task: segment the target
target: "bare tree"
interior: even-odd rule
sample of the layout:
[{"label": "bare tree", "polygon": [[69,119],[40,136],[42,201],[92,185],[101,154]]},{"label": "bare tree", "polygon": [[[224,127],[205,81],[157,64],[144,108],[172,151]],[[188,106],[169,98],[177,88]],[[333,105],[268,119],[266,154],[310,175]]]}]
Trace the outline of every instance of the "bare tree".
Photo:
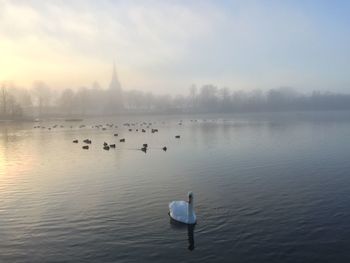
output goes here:
[{"label": "bare tree", "polygon": [[216,111],[217,109],[217,104],[218,100],[217,95],[218,89],[216,86],[212,85],[203,85],[200,91],[199,98],[199,103],[202,110],[207,111]]},{"label": "bare tree", "polygon": [[39,110],[39,115],[40,117],[43,113],[43,110],[50,105],[51,95],[51,91],[49,87],[45,83],[41,81],[38,81],[33,84],[34,89],[34,94],[36,98],[36,103]]},{"label": "bare tree", "polygon": [[7,114],[7,110],[9,95],[6,84],[4,83],[2,83],[0,91],[1,111],[2,115],[6,116]]},{"label": "bare tree", "polygon": [[230,92],[229,88],[225,87],[221,88],[220,88],[218,92],[219,93],[219,97],[221,109],[223,111],[228,111],[230,110],[231,102]]},{"label": "bare tree", "polygon": [[81,87],[76,93],[76,100],[78,108],[79,108],[80,114],[85,115],[89,106],[91,100],[89,92],[87,88],[85,87]]},{"label": "bare tree", "polygon": [[197,88],[195,84],[192,84],[189,89],[189,96],[190,104],[191,104],[190,106],[191,108],[195,108],[197,105]]},{"label": "bare tree", "polygon": [[62,93],[60,98],[59,101],[60,106],[63,111],[65,111],[66,114],[71,115],[74,105],[74,92],[71,90],[73,89],[65,89]]},{"label": "bare tree", "polygon": [[15,88],[13,84],[6,84],[4,83],[1,85],[0,92],[0,93],[1,115],[5,117],[6,118],[11,118],[21,116],[23,112],[22,109],[21,105],[16,101],[16,96],[14,95],[18,95],[21,91],[19,89]]}]

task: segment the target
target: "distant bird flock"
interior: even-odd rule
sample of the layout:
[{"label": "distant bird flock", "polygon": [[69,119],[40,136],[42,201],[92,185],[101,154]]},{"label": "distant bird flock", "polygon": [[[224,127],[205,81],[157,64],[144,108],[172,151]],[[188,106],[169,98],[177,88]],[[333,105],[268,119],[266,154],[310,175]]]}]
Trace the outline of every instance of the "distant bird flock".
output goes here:
[{"label": "distant bird flock", "polygon": [[[131,123],[127,122],[122,124],[129,132],[133,132],[133,131],[137,132],[142,131],[140,132],[145,133],[149,130],[152,134],[160,132],[158,128],[151,128],[152,122]],[[92,140],[88,138],[82,139],[84,140],[75,139],[71,142],[78,145],[81,140],[83,145],[80,147],[84,150],[89,150],[92,143]],[[111,123],[107,123],[103,125],[101,124],[96,125],[92,125],[91,128],[99,129],[103,131],[110,129],[117,129],[118,125]],[[117,149],[116,143],[112,143],[104,142],[101,146],[103,150],[109,151],[111,149]],[[45,129],[49,130],[59,128],[65,128],[65,126],[56,124],[49,127],[37,125],[32,128],[37,129]],[[138,150],[142,151],[142,152],[146,153],[149,148],[148,144],[144,143]],[[87,125],[83,124],[75,127],[71,125],[67,127],[72,128],[77,128],[81,129],[87,127]],[[165,152],[168,150],[168,146],[161,146],[163,147],[157,148]],[[119,141],[121,143],[125,143],[127,138],[120,138]],[[172,137],[179,140],[181,136],[177,134]],[[111,133],[115,137],[119,137],[119,133]],[[180,120],[177,125],[182,125],[184,121]],[[191,120],[191,122],[197,122],[197,120]],[[163,125],[166,122],[162,122]]]}]

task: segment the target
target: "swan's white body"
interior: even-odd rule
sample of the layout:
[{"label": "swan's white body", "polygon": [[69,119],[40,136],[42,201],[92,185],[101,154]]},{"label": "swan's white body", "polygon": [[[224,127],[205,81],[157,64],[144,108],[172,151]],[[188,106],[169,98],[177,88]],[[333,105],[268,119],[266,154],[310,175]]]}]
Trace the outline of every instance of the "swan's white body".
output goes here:
[{"label": "swan's white body", "polygon": [[193,197],[192,193],[189,193],[189,202],[183,201],[174,201],[169,204],[169,213],[170,217],[176,221],[187,224],[195,224],[196,222],[196,215],[193,208]]}]

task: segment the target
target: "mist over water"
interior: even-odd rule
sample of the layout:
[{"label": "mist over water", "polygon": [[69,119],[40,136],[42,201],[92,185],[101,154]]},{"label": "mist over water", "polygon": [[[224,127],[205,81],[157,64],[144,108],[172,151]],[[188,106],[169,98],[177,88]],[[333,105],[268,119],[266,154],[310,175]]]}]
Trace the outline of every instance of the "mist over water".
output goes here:
[{"label": "mist over water", "polygon": [[[350,115],[348,111],[338,112],[313,112],[203,115],[141,116],[92,118],[79,122],[53,121],[10,123],[0,123],[0,262],[34,262],[53,261],[88,262],[326,262],[346,262],[350,260],[347,250],[350,233],[349,221],[350,185],[349,171],[350,141]],[[175,200],[185,200],[189,190],[194,191],[194,201],[198,222],[194,229],[171,223],[168,214],[168,202]],[[153,123],[145,133],[135,130],[142,122]],[[116,150],[103,151],[103,142],[116,143]],[[82,150],[82,140],[88,138],[92,140],[89,150]],[[150,149],[145,153],[139,150],[143,143],[148,143]],[[159,128],[159,133],[151,133],[150,128]],[[115,124],[118,128],[105,126],[108,122]],[[106,129],[91,127],[101,123]],[[130,127],[122,126],[126,122],[136,124]],[[166,153],[160,149],[164,146],[168,147]],[[78,144],[71,143],[75,139],[80,139]],[[126,143],[118,142],[125,137]],[[174,135],[182,135],[179,140]]]},{"label": "mist over water", "polygon": [[188,89],[188,93],[175,95],[165,94],[161,95],[139,90],[123,90],[114,73],[111,83],[108,88],[102,87],[95,81],[91,87],[82,87],[75,89],[70,88],[59,90],[52,88],[43,82],[35,82],[32,88],[19,88],[10,83],[0,85],[0,120],[13,120],[60,117],[73,118],[79,118],[95,116],[107,116],[131,114],[166,114],[221,113],[264,112],[311,111],[350,110],[350,95],[346,93],[326,92],[316,91],[304,93],[290,87],[273,88],[268,90],[235,90],[210,84],[199,87],[193,85]]}]

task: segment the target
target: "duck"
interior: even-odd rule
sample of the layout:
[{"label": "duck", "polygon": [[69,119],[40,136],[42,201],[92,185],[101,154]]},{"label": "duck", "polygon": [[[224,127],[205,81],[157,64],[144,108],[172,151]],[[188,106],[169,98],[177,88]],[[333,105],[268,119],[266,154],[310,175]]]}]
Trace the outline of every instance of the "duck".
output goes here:
[{"label": "duck", "polygon": [[116,148],[116,144],[110,144],[109,147],[112,148]]},{"label": "duck", "polygon": [[142,151],[145,153],[147,152],[147,147],[142,147],[141,150]]},{"label": "duck", "polygon": [[72,143],[78,143],[78,140],[76,139],[72,141],[74,142]]},{"label": "duck", "polygon": [[109,150],[111,148],[107,145],[102,148],[105,150]]},{"label": "duck", "polygon": [[89,146],[87,145],[83,146],[82,145],[82,149],[89,149]]},{"label": "duck", "polygon": [[180,135],[176,135],[175,138],[179,139],[180,137]]},{"label": "duck", "polygon": [[121,139],[120,138],[120,142],[125,142],[125,138]]},{"label": "duck", "polygon": [[87,139],[86,138],[83,142],[87,144],[91,144],[91,140]]},{"label": "duck", "polygon": [[178,222],[190,225],[192,225],[196,224],[196,216],[195,212],[193,208],[194,204],[193,203],[193,194],[192,192],[188,192],[188,202],[186,201],[172,201],[169,205],[169,216],[174,220]]},{"label": "duck", "polygon": [[167,151],[167,147],[165,145],[162,149],[163,151]]},{"label": "duck", "polygon": [[114,136],[117,137],[118,135],[118,133],[115,133]]}]

